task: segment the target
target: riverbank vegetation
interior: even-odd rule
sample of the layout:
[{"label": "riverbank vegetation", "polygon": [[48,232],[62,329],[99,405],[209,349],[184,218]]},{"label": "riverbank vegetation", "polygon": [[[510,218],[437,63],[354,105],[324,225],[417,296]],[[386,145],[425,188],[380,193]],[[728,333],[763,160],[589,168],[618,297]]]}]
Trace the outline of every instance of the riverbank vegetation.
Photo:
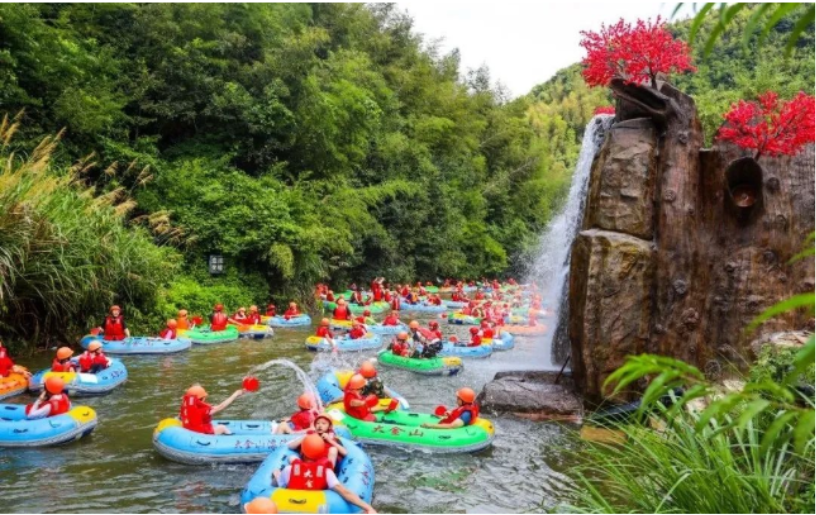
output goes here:
[{"label": "riverbank vegetation", "polygon": [[[486,69],[461,70],[458,51],[445,54],[414,31],[410,17],[389,4],[2,4],[0,12],[0,107],[20,124],[2,152],[15,155],[13,169],[49,168],[28,181],[65,182],[36,195],[55,195],[50,204],[94,202],[104,206],[95,231],[81,226],[79,216],[46,212],[42,219],[72,227],[71,255],[47,262],[51,268],[91,259],[92,268],[78,266],[71,283],[50,270],[30,302],[22,278],[46,257],[15,252],[41,235],[24,227],[9,230],[27,236],[0,244],[0,255],[19,257],[2,271],[1,330],[24,341],[64,338],[96,319],[109,301],[123,304],[135,332],[153,332],[179,306],[202,312],[218,299],[229,306],[309,297],[313,283],[330,279],[338,285],[382,275],[397,281],[521,273],[534,250],[538,235],[564,200],[585,125],[598,107],[613,103],[607,92],[585,86],[578,65],[568,68],[524,96],[511,99]],[[771,88],[787,99],[789,92],[813,89],[813,29],[804,31],[793,58],[784,60],[780,51],[791,24],[776,25],[760,50],[745,51],[738,37],[751,10],[738,13],[695,75],[677,77],[678,86],[696,96],[709,135],[732,102]],[[207,264],[211,254],[224,257],[224,273],[211,276]],[[47,165],[30,162],[45,137],[49,152]],[[681,37],[690,29],[688,21],[672,26]],[[699,29],[702,38],[715,28],[707,21]],[[5,224],[21,223],[7,214]]]}]

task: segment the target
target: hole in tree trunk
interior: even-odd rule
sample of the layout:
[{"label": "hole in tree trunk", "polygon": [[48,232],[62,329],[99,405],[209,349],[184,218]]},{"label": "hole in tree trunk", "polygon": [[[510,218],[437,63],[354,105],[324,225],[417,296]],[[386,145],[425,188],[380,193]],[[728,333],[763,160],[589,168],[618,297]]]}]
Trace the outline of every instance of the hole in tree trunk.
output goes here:
[{"label": "hole in tree trunk", "polygon": [[727,190],[726,201],[727,207],[742,221],[748,221],[752,213],[758,211],[762,204],[762,194],[763,174],[762,169],[755,159],[747,156],[733,161],[726,170],[726,186]]}]

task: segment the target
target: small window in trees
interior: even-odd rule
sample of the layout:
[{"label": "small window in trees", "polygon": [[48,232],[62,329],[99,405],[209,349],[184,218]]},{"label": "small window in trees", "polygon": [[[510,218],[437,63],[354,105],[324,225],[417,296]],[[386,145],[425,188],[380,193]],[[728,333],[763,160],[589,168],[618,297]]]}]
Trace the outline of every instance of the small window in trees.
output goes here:
[{"label": "small window in trees", "polygon": [[209,257],[209,271],[211,275],[218,275],[223,273],[224,269],[224,259],[222,255],[211,254]]}]

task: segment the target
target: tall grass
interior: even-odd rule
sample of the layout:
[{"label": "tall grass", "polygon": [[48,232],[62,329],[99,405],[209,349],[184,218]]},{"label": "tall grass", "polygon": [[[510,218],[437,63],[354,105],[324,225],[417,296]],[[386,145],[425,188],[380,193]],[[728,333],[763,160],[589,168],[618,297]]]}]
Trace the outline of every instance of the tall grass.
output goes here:
[{"label": "tall grass", "polygon": [[19,125],[6,116],[0,124],[0,251],[0,334],[25,343],[48,344],[54,341],[70,341],[105,313],[108,305],[115,302],[135,311],[149,311],[155,304],[157,291],[176,269],[174,250],[155,245],[150,233],[144,228],[126,224],[126,217],[135,204],[118,189],[97,196],[95,189],[84,184],[81,177],[89,165],[83,162],[66,170],[55,170],[51,158],[57,148],[60,136],[47,137],[28,156],[19,156],[9,151],[9,143]]}]

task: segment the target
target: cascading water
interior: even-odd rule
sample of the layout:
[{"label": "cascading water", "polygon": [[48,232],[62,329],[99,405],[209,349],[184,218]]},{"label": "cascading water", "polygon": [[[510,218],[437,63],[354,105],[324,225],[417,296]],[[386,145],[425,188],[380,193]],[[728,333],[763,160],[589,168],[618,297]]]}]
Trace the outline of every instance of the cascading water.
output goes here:
[{"label": "cascading water", "polygon": [[308,374],[294,363],[287,359],[274,359],[252,368],[247,375],[252,375],[265,370],[273,366],[278,365],[293,370],[297,378],[303,385],[303,391],[311,394],[315,400],[317,411],[322,413],[323,405],[318,390]]},{"label": "cascading water", "polygon": [[525,282],[537,284],[542,297],[542,306],[552,311],[555,324],[542,338],[539,348],[543,349],[545,362],[543,368],[552,369],[565,360],[568,347],[566,334],[567,300],[567,284],[572,243],[582,225],[588,190],[589,178],[593,160],[603,142],[606,132],[612,123],[613,115],[597,115],[587,125],[566,202],[561,212],[553,218],[541,238],[536,256],[528,271]]}]

